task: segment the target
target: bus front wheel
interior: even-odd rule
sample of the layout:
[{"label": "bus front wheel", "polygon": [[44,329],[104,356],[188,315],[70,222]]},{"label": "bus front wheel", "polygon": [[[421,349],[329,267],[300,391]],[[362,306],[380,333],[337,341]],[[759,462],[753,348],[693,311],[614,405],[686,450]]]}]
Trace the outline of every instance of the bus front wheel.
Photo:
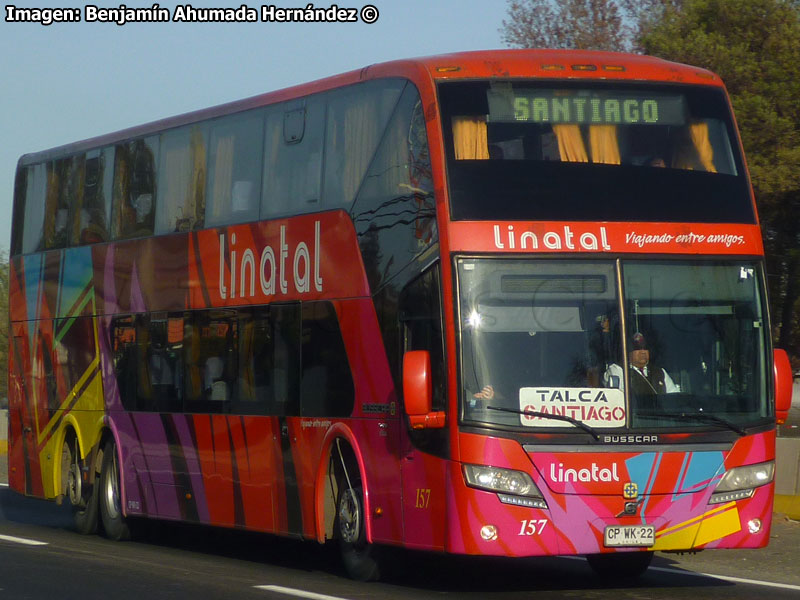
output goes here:
[{"label": "bus front wheel", "polygon": [[[367,542],[366,538],[363,493],[361,482],[341,476],[338,483],[338,494],[336,519],[340,550],[345,569],[351,578],[361,581],[369,581],[379,579],[379,570],[375,547]],[[351,478],[358,475],[351,473]]]},{"label": "bus front wheel", "polygon": [[99,503],[101,519],[106,537],[118,541],[128,539],[131,534],[121,509],[121,491],[119,471],[119,464],[116,447],[113,441],[107,441],[104,447],[100,483]]}]

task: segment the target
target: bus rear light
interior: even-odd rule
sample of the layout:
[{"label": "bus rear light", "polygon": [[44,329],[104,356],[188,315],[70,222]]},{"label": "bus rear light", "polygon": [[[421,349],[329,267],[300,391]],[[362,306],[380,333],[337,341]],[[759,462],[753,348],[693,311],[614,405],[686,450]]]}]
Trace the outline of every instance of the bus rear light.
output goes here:
[{"label": "bus rear light", "polygon": [[574,71],[597,71],[597,66],[593,64],[573,64],[570,68]]},{"label": "bus rear light", "polygon": [[461,67],[457,66],[445,66],[443,67],[438,67],[437,66],[436,71],[440,73],[451,72],[455,72],[460,71]]},{"label": "bus rear light", "polygon": [[762,463],[732,468],[727,471],[716,487],[710,499],[708,504],[716,504],[748,498],[754,494],[756,488],[767,484],[773,481],[775,465],[774,460]]},{"label": "bus rear light", "polygon": [[620,65],[603,65],[603,70],[608,71],[618,72],[622,72],[626,70],[624,66]]},{"label": "bus rear light", "polygon": [[543,64],[542,66],[541,64],[541,69],[545,71],[562,71],[566,68],[562,65],[558,64]]}]

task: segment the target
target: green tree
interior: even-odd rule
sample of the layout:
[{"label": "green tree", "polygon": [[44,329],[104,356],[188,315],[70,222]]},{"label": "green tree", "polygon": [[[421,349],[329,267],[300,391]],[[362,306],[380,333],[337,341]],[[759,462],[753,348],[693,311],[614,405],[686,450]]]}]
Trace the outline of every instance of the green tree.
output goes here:
[{"label": "green tree", "polygon": [[740,129],[760,213],[768,257],[769,282],[776,341],[796,357],[800,357],[800,324],[798,320],[800,279],[800,0],[685,0],[680,7],[672,7],[665,11],[661,19],[641,35],[640,43],[645,52],[671,60],[708,67],[719,74],[726,83]]},{"label": "green tree", "polygon": [[509,0],[507,8],[508,19],[503,21],[500,31],[504,42],[510,46],[522,48],[565,48],[618,51],[639,51],[638,41],[642,35],[661,19],[666,9],[678,8],[683,0]]}]

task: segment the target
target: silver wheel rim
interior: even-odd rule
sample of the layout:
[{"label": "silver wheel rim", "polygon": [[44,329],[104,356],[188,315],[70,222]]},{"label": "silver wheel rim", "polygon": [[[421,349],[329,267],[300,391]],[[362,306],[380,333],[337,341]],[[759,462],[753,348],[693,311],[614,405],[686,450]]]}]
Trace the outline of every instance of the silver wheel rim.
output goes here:
[{"label": "silver wheel rim", "polygon": [[353,544],[359,539],[361,523],[360,510],[360,503],[353,490],[349,488],[343,491],[339,507],[339,513],[340,531],[343,541]]},{"label": "silver wheel rim", "polygon": [[106,508],[106,512],[109,518],[114,519],[118,518],[120,514],[119,505],[119,497],[118,472],[116,452],[112,448],[112,457],[109,466],[109,471],[106,476],[104,490],[104,497]]},{"label": "silver wheel rim", "polygon": [[78,506],[82,501],[82,494],[80,473],[80,469],[76,463],[71,463],[68,475],[67,486],[70,503],[74,506]]}]

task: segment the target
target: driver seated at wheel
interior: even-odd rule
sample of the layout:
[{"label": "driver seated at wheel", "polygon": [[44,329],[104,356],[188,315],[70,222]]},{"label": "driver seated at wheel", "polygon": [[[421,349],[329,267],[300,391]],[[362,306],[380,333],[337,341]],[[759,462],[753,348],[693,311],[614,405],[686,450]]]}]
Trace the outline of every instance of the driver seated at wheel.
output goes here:
[{"label": "driver seated at wheel", "polygon": [[[633,337],[631,343],[631,350],[629,354],[629,366],[632,392],[636,395],[652,395],[676,393],[680,392],[680,388],[672,379],[665,369],[650,363],[650,353],[645,336],[638,331]],[[603,378],[604,386],[611,388],[617,388],[624,391],[624,375],[623,368],[616,364],[610,364],[605,371]]]}]

